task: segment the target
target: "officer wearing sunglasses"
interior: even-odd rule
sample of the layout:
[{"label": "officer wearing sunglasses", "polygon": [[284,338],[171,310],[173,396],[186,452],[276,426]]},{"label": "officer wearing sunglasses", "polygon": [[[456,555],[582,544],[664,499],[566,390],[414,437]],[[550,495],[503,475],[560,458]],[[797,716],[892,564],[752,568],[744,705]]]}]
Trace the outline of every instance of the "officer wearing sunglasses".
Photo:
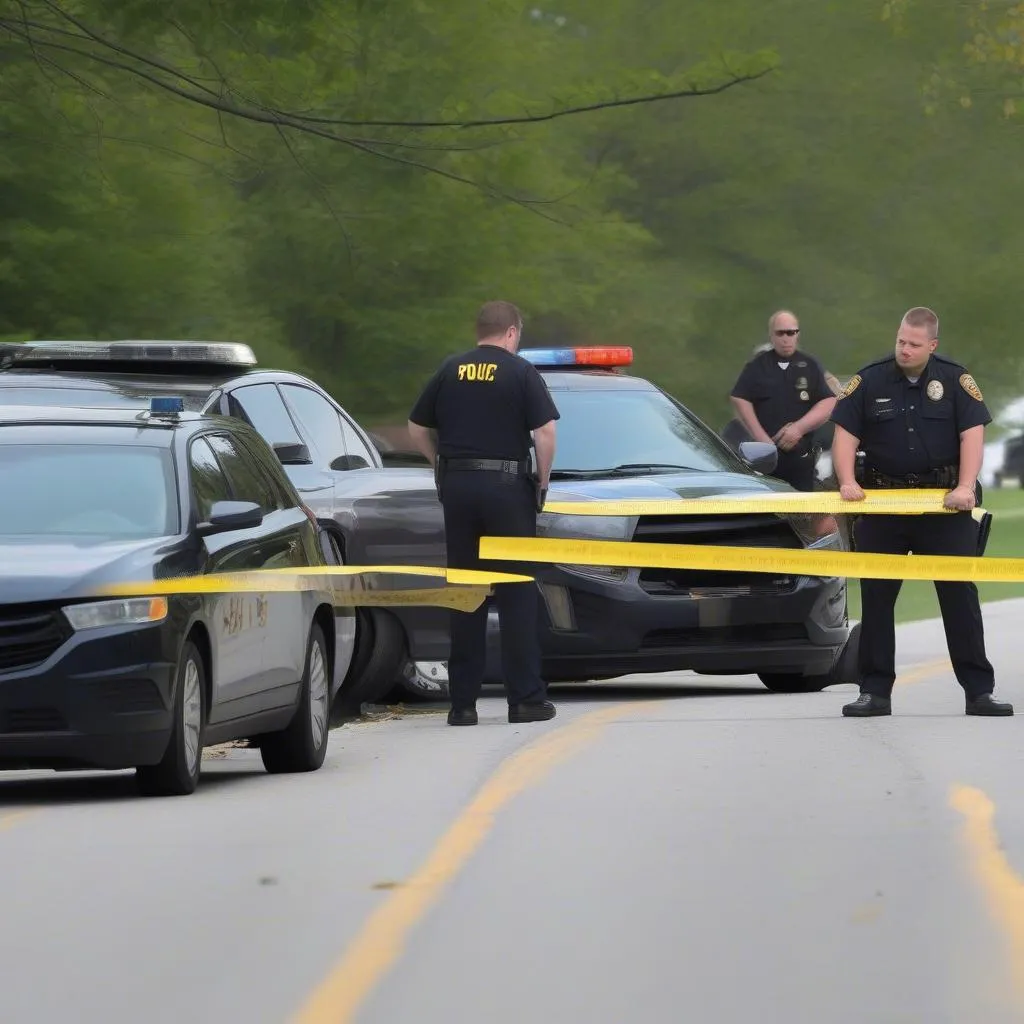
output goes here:
[{"label": "officer wearing sunglasses", "polygon": [[810,491],[814,489],[815,473],[815,454],[812,446],[814,431],[829,420],[837,399],[821,363],[799,347],[800,326],[796,316],[785,309],[774,313],[769,320],[770,347],[754,356],[743,368],[731,392],[731,400],[738,417],[753,440],[774,442],[779,450],[778,463],[772,475],[787,482],[797,490]]}]

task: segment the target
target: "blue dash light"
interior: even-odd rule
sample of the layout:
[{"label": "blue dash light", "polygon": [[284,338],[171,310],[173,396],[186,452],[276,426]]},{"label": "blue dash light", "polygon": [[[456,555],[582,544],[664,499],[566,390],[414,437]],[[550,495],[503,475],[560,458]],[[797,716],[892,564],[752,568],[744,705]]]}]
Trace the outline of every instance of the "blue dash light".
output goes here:
[{"label": "blue dash light", "polygon": [[179,396],[173,396],[169,397],[155,397],[151,398],[150,407],[151,414],[158,415],[178,414],[184,411],[184,398]]}]

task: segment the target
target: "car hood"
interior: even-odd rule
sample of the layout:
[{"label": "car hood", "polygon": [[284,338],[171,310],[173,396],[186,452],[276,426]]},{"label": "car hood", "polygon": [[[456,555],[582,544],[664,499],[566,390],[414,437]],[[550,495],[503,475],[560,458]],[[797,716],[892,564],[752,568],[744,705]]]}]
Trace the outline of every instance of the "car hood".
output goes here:
[{"label": "car hood", "polygon": [[47,538],[20,538],[16,540],[0,540],[0,604],[61,600],[91,595],[99,585],[115,582],[129,582],[154,578],[154,568],[161,560],[160,552],[168,549],[168,539],[124,542],[55,542]]},{"label": "car hood", "polygon": [[552,480],[547,497],[547,501],[602,501],[716,497],[739,493],[753,495],[774,492],[789,492],[793,490],[786,482],[773,478],[734,472],[702,472],[656,473],[635,476],[625,475],[589,480]]}]

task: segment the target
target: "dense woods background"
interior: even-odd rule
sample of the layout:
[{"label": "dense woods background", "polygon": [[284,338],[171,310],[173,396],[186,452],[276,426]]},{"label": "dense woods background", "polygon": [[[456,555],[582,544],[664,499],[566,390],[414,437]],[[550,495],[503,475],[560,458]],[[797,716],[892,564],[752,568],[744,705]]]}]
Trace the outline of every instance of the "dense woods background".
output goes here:
[{"label": "dense woods background", "polygon": [[486,297],[519,302],[527,317],[526,343],[629,343],[636,349],[638,369],[667,387],[717,428],[728,418],[727,391],[778,306],[794,308],[804,324],[803,344],[840,376],[890,349],[901,312],[921,302],[941,313],[943,349],[966,361],[994,404],[1023,392],[1021,324],[1024,8],[991,0],[701,0],[488,0],[0,0],[0,338],[196,337],[247,340],[264,363],[309,371],[367,424],[403,418],[418,386],[442,354],[471,340],[472,315]]}]

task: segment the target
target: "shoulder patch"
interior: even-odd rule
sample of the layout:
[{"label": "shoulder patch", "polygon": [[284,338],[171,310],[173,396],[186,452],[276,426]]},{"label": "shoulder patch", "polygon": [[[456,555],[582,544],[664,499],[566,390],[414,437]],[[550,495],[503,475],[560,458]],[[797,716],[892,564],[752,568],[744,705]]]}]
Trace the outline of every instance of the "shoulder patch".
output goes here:
[{"label": "shoulder patch", "polygon": [[964,373],[959,377],[959,382],[962,387],[971,397],[980,402],[983,401],[983,396],[981,391],[974,379],[969,373]]},{"label": "shoulder patch", "polygon": [[853,394],[853,393],[862,382],[862,378],[860,374],[857,374],[849,381],[843,390],[840,397],[843,398],[848,397]]}]

